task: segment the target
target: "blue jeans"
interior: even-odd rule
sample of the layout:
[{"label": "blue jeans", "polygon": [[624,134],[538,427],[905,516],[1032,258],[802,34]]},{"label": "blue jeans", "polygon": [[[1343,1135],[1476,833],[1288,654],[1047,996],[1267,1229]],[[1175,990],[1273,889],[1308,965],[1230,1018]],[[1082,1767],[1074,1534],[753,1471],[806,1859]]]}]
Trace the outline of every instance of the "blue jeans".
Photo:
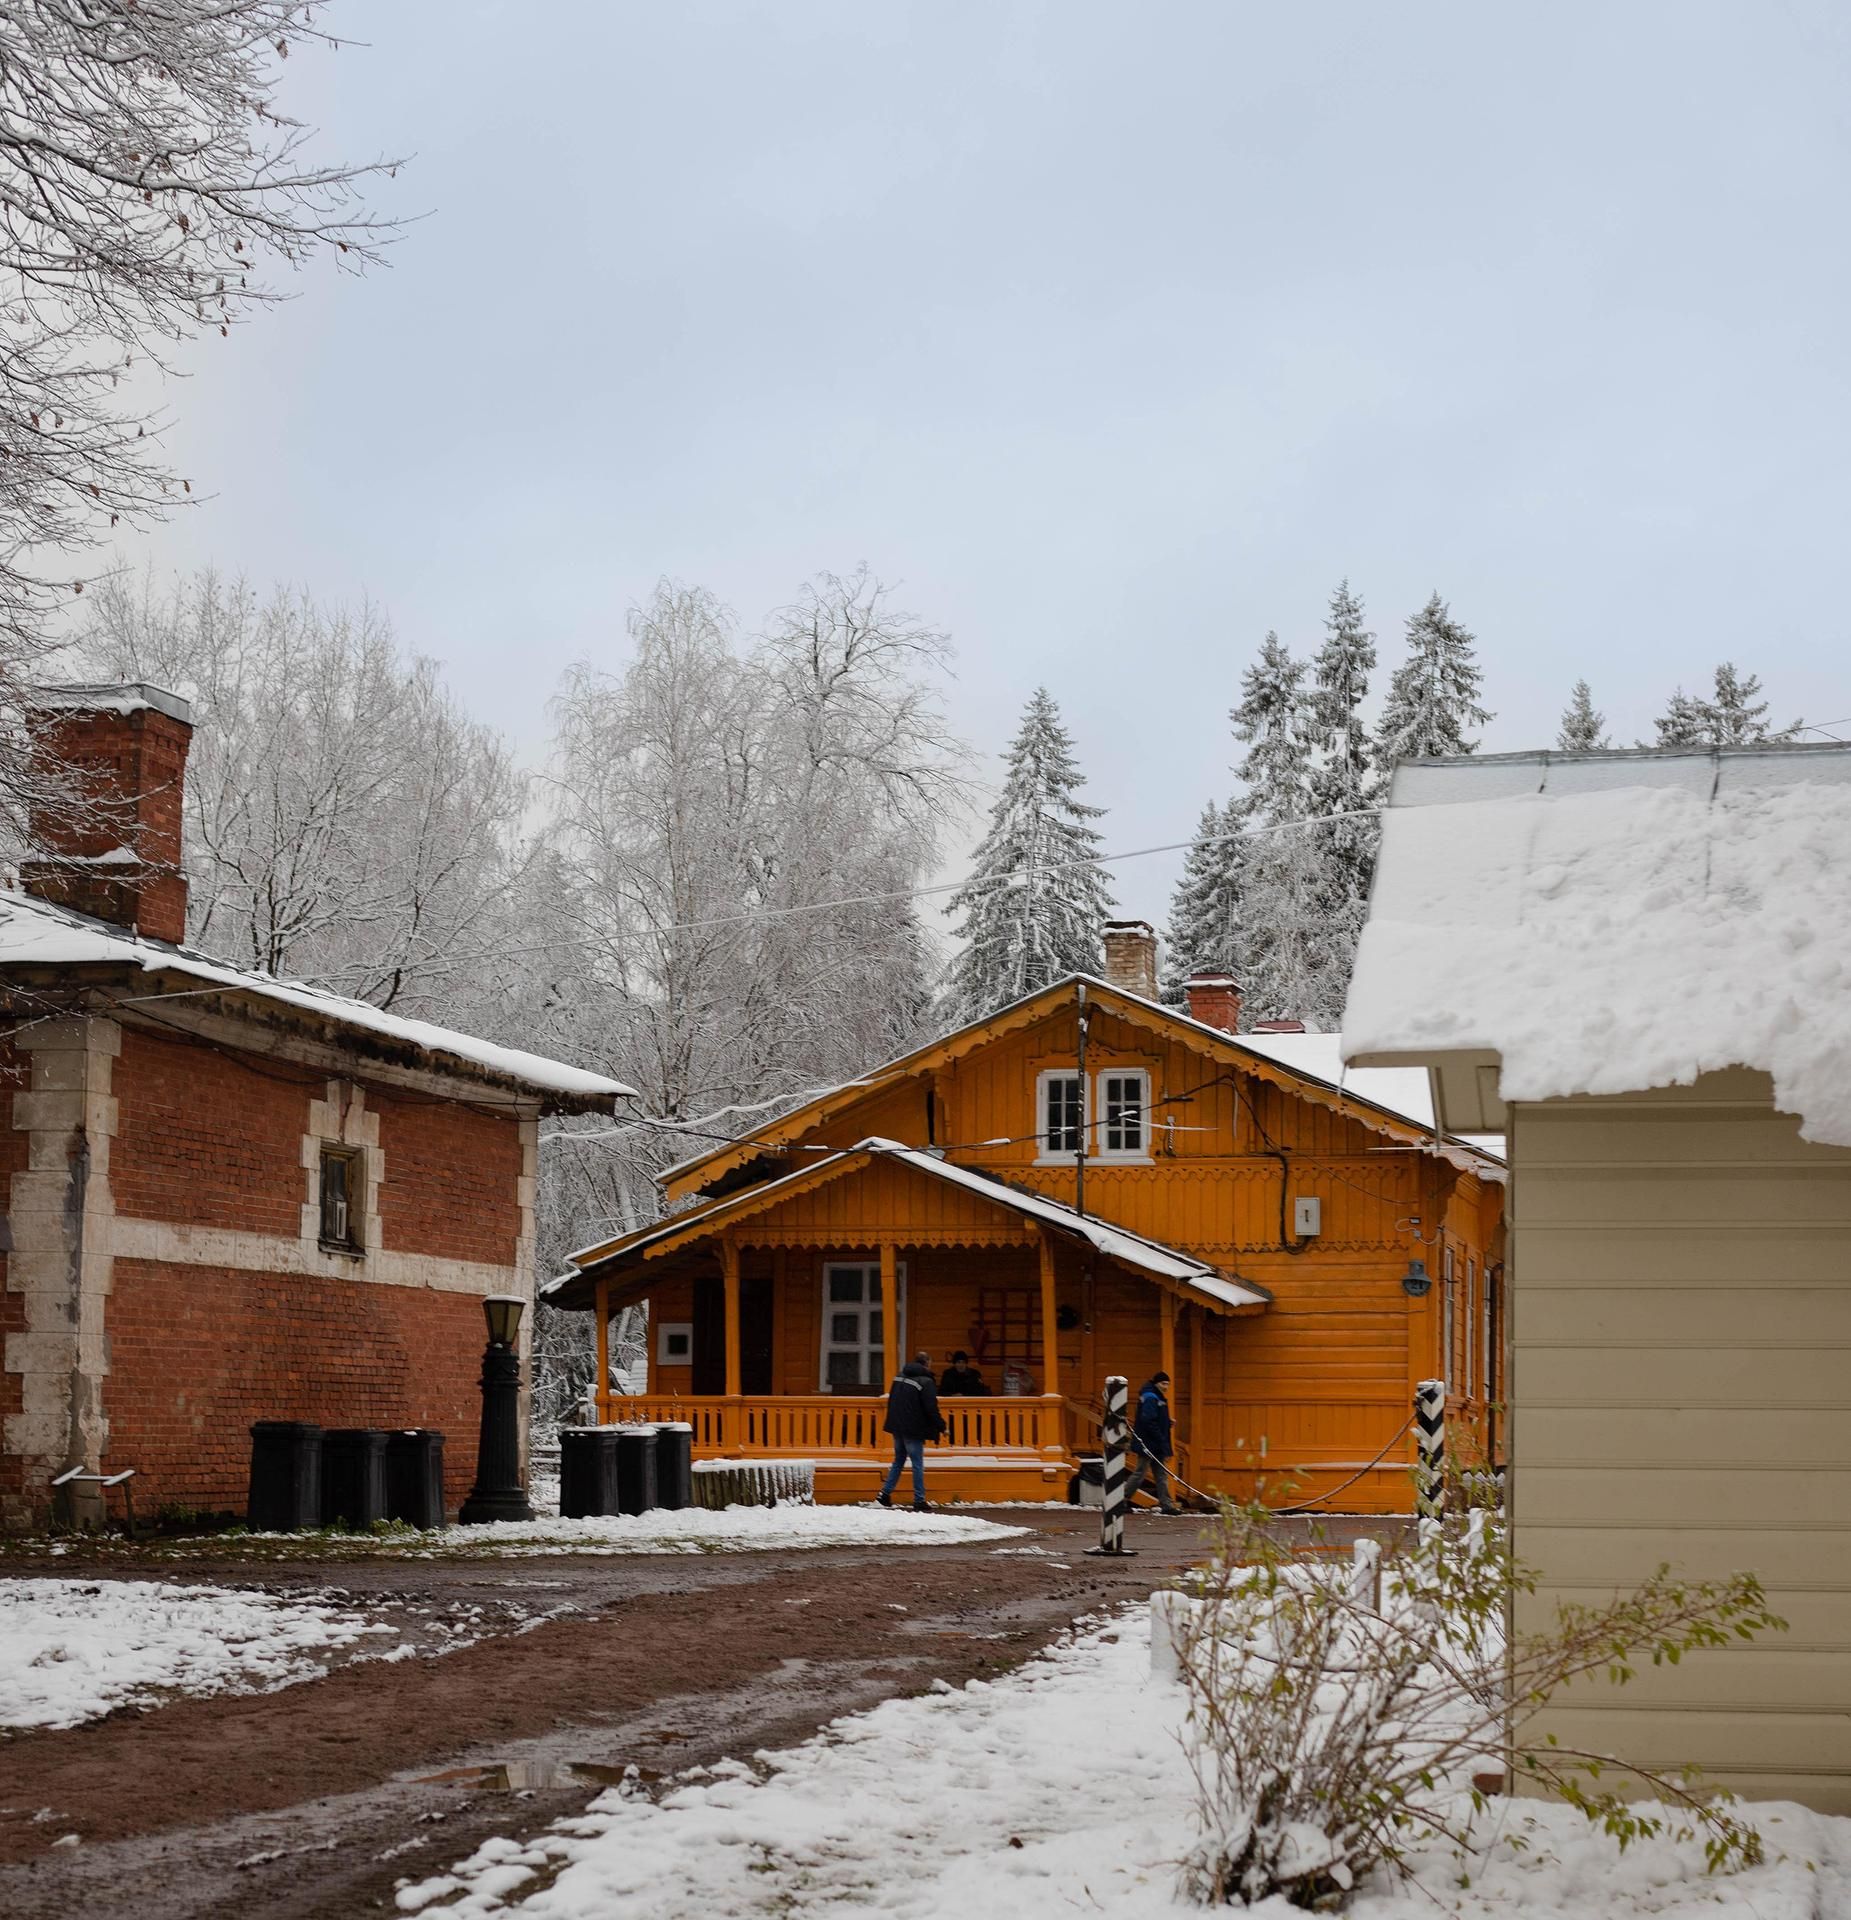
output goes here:
[{"label": "blue jeans", "polygon": [[926,1505],[924,1470],[924,1442],[922,1438],[895,1436],[893,1438],[893,1461],[881,1491],[882,1498],[890,1498],[897,1485],[904,1467],[910,1459],[915,1505]]}]

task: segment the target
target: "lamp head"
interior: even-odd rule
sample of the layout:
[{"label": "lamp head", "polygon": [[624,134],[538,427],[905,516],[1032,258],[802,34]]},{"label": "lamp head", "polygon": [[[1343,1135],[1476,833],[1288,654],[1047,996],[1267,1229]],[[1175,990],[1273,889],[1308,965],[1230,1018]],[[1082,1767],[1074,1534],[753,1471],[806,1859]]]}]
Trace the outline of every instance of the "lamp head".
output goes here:
[{"label": "lamp head", "polygon": [[1401,1283],[1404,1291],[1408,1296],[1416,1298],[1425,1296],[1431,1289],[1432,1281],[1422,1261],[1418,1258],[1410,1258],[1408,1270]]},{"label": "lamp head", "polygon": [[483,1302],[490,1343],[511,1349],[515,1346],[525,1303],[523,1297],[510,1295],[491,1295],[484,1298]]}]

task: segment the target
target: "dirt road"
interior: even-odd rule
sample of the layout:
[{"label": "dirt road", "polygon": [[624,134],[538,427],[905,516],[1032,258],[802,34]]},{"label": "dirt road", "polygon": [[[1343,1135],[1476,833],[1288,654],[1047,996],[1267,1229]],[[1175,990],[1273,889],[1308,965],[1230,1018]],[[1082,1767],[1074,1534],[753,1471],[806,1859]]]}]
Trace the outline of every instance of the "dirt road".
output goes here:
[{"label": "dirt road", "polygon": [[629,1765],[650,1776],[800,1740],[831,1719],[942,1678],[953,1684],[1019,1663],[1085,1612],[1146,1595],[1201,1552],[1198,1522],[1134,1521],[1135,1559],[1087,1559],[1096,1517],[1060,1509],[993,1516],[1033,1531],[1015,1540],[956,1546],[646,1557],[423,1561],[370,1557],[283,1566],[204,1562],[144,1567],[66,1557],[38,1568],[9,1561],[6,1571],[221,1581],[284,1592],[340,1586],[352,1599],[497,1627],[544,1612],[558,1617],[432,1657],[351,1665],[282,1692],[245,1698],[185,1700],[66,1731],[21,1733],[0,1745],[0,1910],[14,1920],[189,1920],[199,1915],[318,1920],[391,1909],[396,1882],[433,1873],[493,1834],[524,1835],[576,1810]]}]

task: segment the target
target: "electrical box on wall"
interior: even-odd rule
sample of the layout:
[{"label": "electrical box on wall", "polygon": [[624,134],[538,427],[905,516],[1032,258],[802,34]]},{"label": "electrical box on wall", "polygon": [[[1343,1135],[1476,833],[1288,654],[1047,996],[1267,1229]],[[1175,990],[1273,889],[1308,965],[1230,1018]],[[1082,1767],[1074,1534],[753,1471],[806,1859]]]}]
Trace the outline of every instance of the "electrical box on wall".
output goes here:
[{"label": "electrical box on wall", "polygon": [[1321,1232],[1321,1200],[1315,1197],[1295,1197],[1294,1202],[1294,1232],[1300,1238],[1316,1237]]}]

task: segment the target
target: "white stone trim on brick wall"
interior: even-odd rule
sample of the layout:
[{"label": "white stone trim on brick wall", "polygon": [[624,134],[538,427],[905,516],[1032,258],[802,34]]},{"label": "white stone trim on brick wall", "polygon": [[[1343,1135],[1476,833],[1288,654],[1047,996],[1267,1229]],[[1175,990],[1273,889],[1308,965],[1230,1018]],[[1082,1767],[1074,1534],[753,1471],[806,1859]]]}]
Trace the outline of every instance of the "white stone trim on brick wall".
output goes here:
[{"label": "white stone trim on brick wall", "polygon": [[[51,1477],[68,1466],[98,1466],[109,1437],[103,1384],[109,1368],[105,1305],[112,1285],[110,1150],[117,1126],[117,1103],[112,1094],[113,1064],[120,1050],[121,1028],[113,1019],[76,1017],[25,1023],[12,1043],[30,1061],[30,1087],[13,1095],[11,1124],[28,1135],[28,1165],[12,1176],[7,1212],[11,1236],[6,1291],[24,1296],[24,1327],[5,1338],[3,1370],[21,1379],[21,1408],[4,1422],[4,1450],[25,1460],[25,1512],[0,1518],[19,1521],[44,1502]],[[92,1486],[70,1490],[71,1519],[96,1519],[101,1497]]]},{"label": "white stone trim on brick wall", "polygon": [[[365,1107],[365,1087],[340,1079],[329,1079],[323,1099],[309,1101],[307,1130],[300,1145],[306,1188],[301,1217],[301,1239],[320,1247],[320,1177],[322,1149],[330,1144],[358,1149],[363,1167],[361,1226],[366,1261],[371,1261],[383,1247],[378,1191],[384,1179],[384,1155],[379,1143],[379,1115]],[[362,1277],[345,1270],[356,1264],[355,1255],[329,1255],[343,1269],[342,1277]]]},{"label": "white stone trim on brick wall", "polygon": [[109,1245],[114,1257],[365,1284],[376,1284],[479,1295],[531,1290],[521,1267],[377,1248],[362,1259],[322,1249],[317,1238],[291,1240],[283,1236],[118,1215],[109,1223]]}]

